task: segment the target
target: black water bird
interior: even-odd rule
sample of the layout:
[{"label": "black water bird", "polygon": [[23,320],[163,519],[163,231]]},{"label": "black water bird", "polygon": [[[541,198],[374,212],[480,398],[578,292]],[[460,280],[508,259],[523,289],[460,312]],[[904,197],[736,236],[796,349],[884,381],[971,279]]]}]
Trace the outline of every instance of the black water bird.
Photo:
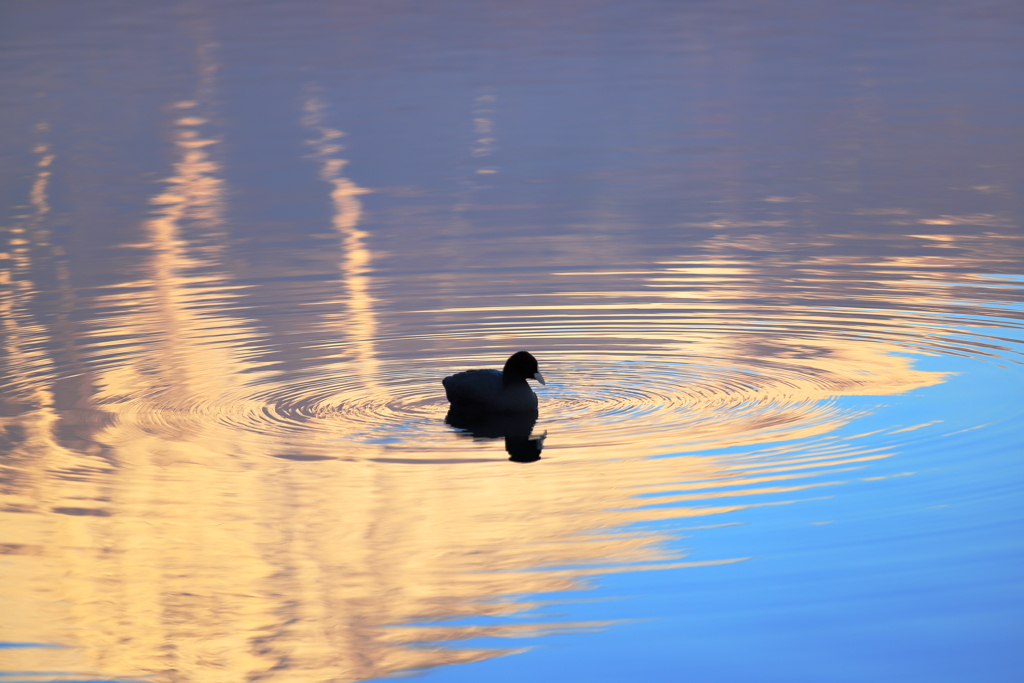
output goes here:
[{"label": "black water bird", "polygon": [[531,354],[525,351],[518,351],[507,360],[502,371],[487,369],[472,369],[446,377],[442,381],[453,412],[465,414],[537,413],[538,398],[525,380],[533,379],[545,385],[536,360]]}]

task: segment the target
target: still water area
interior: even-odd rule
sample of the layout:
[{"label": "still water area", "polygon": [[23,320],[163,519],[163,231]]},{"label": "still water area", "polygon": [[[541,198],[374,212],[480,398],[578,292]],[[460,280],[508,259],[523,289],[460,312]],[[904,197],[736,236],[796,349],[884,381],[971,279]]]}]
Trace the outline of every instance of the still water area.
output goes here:
[{"label": "still water area", "polygon": [[[4,5],[0,20],[0,682],[341,683],[415,674],[432,683],[489,681],[899,683],[1018,682],[1024,676],[1024,5],[1010,0],[966,1],[479,2],[45,0]],[[442,377],[467,368],[498,368],[520,348],[536,355],[544,378],[537,417],[462,423],[448,419]]]}]

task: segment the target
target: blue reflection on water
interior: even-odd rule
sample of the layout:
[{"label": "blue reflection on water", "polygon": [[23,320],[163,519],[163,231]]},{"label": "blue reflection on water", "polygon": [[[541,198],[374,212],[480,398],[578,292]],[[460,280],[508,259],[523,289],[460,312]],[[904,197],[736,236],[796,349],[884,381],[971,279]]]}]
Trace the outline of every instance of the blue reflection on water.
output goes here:
[{"label": "blue reflection on water", "polygon": [[64,646],[58,644],[38,643],[14,642],[4,642],[0,641],[0,649],[31,648],[60,648]]},{"label": "blue reflection on water", "polygon": [[[71,671],[34,671],[0,670],[0,683],[39,683],[43,681],[66,681],[70,683],[132,683],[137,679],[119,678],[100,678],[84,677]],[[65,645],[46,643],[16,642],[8,642],[0,641],[0,650],[7,649],[64,649]]]},{"label": "blue reflection on water", "polygon": [[[370,651],[387,599],[423,578],[398,572],[407,558],[392,534],[365,527],[376,542],[332,555],[320,508],[299,497],[241,514],[258,521],[249,574],[285,580],[203,588],[192,581],[226,574],[190,546],[120,558],[147,546],[145,529],[171,507],[126,505],[175,484],[174,479],[123,478],[125,471],[172,472],[149,441],[104,437],[102,426],[148,416],[139,433],[178,436],[228,422],[239,437],[308,434],[311,417],[344,412],[366,421],[366,431],[326,441],[330,450],[353,444],[415,448],[417,436],[452,436],[411,407],[429,405],[429,394],[388,368],[366,376],[410,399],[387,414],[361,377],[343,384],[327,358],[344,356],[352,319],[328,326],[345,306],[339,261],[365,251],[346,286],[365,285],[364,308],[383,319],[355,342],[392,342],[396,364],[434,361],[439,347],[455,356],[528,336],[586,355],[610,339],[637,345],[604,357],[651,383],[653,367],[630,359],[658,335],[726,337],[742,326],[767,345],[806,301],[830,303],[829,333],[871,343],[873,333],[928,332],[975,357],[911,355],[918,370],[948,374],[942,383],[901,395],[824,398],[851,422],[829,434],[880,449],[885,457],[803,480],[828,485],[793,493],[752,492],[730,499],[750,507],[717,515],[703,528],[676,520],[636,523],[628,531],[669,531],[671,548],[693,560],[750,559],[732,564],[601,575],[589,590],[524,596],[542,608],[511,618],[454,620],[453,624],[616,622],[605,630],[471,641],[474,646],[533,648],[525,654],[433,670],[434,680],[1018,681],[1024,669],[1017,647],[1022,631],[1021,323],[1003,317],[1020,308],[985,296],[1019,297],[1020,275],[993,275],[982,285],[976,272],[1019,268],[1019,92],[1006,84],[1020,72],[1019,4],[951,2],[922,11],[919,3],[583,2],[564,5],[434,3],[428,11],[392,3],[130,3],[94,0],[61,9],[27,4],[0,27],[15,66],[3,75],[7,215],[18,230],[3,251],[3,281],[19,286],[11,307],[15,387],[36,392],[12,408],[12,443],[55,416],[65,423],[53,436],[59,458],[48,464],[30,440],[10,469],[13,525],[81,524],[94,534],[23,535],[85,562],[63,593],[19,585],[101,662],[147,661],[161,671],[204,661],[162,655],[210,641],[210,633],[175,630],[259,594],[270,608],[225,651],[299,648],[307,633],[285,628],[303,620],[357,646],[324,677],[389,660],[397,649]],[[217,334],[197,310],[239,326],[230,345],[249,361],[224,376],[248,380],[272,363],[278,386],[247,385],[208,406],[204,390],[174,402],[183,369],[204,376]],[[128,585],[163,561],[166,571],[144,587],[170,626],[166,638],[134,643],[133,602],[85,618],[69,607],[82,586]],[[324,590],[299,599],[297,568],[362,554],[383,558],[350,604],[350,632]],[[570,316],[615,289],[646,293],[668,274],[676,292],[706,292],[678,308],[673,327],[635,314],[634,297],[590,321]],[[332,238],[325,163],[343,164],[355,189],[369,188],[357,237]],[[245,467],[265,474],[271,493],[283,478],[336,462],[332,454],[292,452],[287,440],[263,460],[255,447]],[[219,200],[180,205],[181,216],[150,231],[172,175],[224,190]],[[344,154],[311,147],[308,103],[322,100],[325,125],[344,128]],[[153,383],[92,405],[120,369],[134,366]],[[640,438],[664,393],[629,413],[630,391],[613,408]],[[509,324],[481,330],[478,317],[441,309],[475,296]],[[738,271],[688,282],[670,266],[702,261]],[[199,520],[168,528],[213,527],[241,510],[234,497]],[[186,174],[173,173],[174,145],[209,153]],[[887,293],[928,276],[954,293]],[[542,322],[516,309],[552,293],[553,313]],[[486,107],[497,132],[485,145],[473,121]],[[239,455],[226,448],[203,461],[205,477]],[[108,525],[137,515],[147,523],[108,537]],[[443,552],[413,556],[444,578]],[[268,665],[275,675],[291,675],[286,654]],[[280,528],[307,544],[265,541]],[[902,311],[919,326],[878,324]],[[59,561],[47,587],[75,573]],[[59,647],[8,642],[5,652]],[[164,361],[192,349],[196,366]],[[525,245],[537,264],[506,257]],[[562,301],[553,294],[573,290],[591,296]],[[743,448],[708,452],[726,462]],[[138,411],[99,416],[134,401]],[[985,342],[1011,349],[986,358]],[[164,321],[140,315],[163,304]],[[349,578],[326,570],[323,586]],[[650,510],[673,504],[647,495]],[[102,630],[124,619],[116,638]],[[29,567],[35,554],[9,556]],[[814,337],[813,319],[796,331]],[[372,485],[344,491],[355,500]],[[216,285],[190,277],[213,272]]]},{"label": "blue reflection on water", "polygon": [[[750,554],[751,560],[728,565],[606,575],[584,601],[576,594],[551,595],[547,611],[575,621],[614,619],[618,623],[603,632],[581,635],[557,634],[521,642],[528,650],[512,668],[494,660],[429,672],[429,680],[446,681],[575,679],[593,681],[651,680],[738,681],[1016,681],[1024,663],[1019,644],[1024,628],[1024,592],[1019,561],[1024,550],[1024,436],[1018,426],[1024,413],[1018,384],[1006,380],[1006,369],[970,358],[915,356],[916,368],[953,374],[943,383],[894,397],[849,397],[838,399],[843,408],[866,415],[839,430],[846,436],[878,430],[877,442],[895,453],[850,474],[838,490],[819,489],[793,504],[757,506],[723,516],[710,528],[687,528],[674,521],[637,525],[678,533],[677,547],[696,561]],[[926,423],[925,427],[893,435],[893,429]],[[789,496],[752,496],[759,504]],[[1020,365],[1012,369],[1024,380]]]}]

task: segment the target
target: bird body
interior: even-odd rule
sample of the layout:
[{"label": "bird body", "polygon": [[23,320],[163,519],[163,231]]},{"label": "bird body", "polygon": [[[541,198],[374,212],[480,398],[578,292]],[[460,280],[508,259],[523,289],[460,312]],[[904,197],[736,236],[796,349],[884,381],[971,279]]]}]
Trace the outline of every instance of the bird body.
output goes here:
[{"label": "bird body", "polygon": [[534,379],[544,385],[544,380],[538,368],[536,360],[529,352],[520,351],[509,358],[502,371],[487,369],[476,369],[464,371],[444,378],[442,382],[453,411],[479,413],[506,413],[537,412],[539,399],[527,383],[527,378]]}]

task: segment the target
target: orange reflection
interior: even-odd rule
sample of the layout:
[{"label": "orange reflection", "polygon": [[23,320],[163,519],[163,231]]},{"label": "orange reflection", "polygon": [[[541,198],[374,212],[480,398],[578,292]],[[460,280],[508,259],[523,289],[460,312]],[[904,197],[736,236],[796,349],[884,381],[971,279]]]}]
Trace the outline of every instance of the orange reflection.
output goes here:
[{"label": "orange reflection", "polygon": [[[344,358],[317,366],[318,379],[267,372],[253,357],[265,342],[254,322],[230,312],[240,306],[217,245],[227,193],[197,102],[184,102],[174,129],[177,159],[144,229],[145,279],[103,294],[104,328],[73,339],[86,355],[114,354],[117,362],[96,362],[83,398],[57,405],[69,391],[42,349],[60,345],[72,332],[36,324],[26,313],[32,254],[19,246],[4,277],[21,288],[0,300],[13,383],[3,427],[21,434],[4,465],[10,482],[0,495],[0,545],[9,563],[0,596],[4,625],[24,641],[67,644],[67,650],[19,650],[5,667],[29,671],[63,669],[98,676],[145,676],[157,681],[354,681],[439,665],[473,661],[515,650],[457,649],[446,644],[483,635],[530,636],[553,630],[599,628],[605,624],[535,623],[523,626],[450,626],[442,621],[456,617],[503,616],[537,607],[544,593],[584,588],[588,577],[615,571],[640,571],[742,561],[744,556],[691,560],[669,550],[670,532],[626,527],[658,520],[734,521],[743,509],[830,496],[867,464],[892,452],[835,431],[856,418],[833,404],[836,396],[897,394],[943,381],[943,374],[915,369],[905,354],[908,339],[945,344],[933,318],[872,309],[886,283],[877,270],[814,285],[814,271],[835,275],[857,264],[810,257],[798,273],[717,257],[633,271],[598,272],[520,306],[479,300],[410,314],[405,337],[381,339],[367,232],[359,228],[362,189],[341,174],[337,131],[320,126],[315,102],[306,107],[340,239],[344,313],[330,324],[341,331]],[[530,341],[544,348],[551,388],[541,399],[552,442],[540,465],[514,466],[495,448],[470,449],[440,422],[445,409],[438,382],[446,369],[500,360],[496,349]],[[31,200],[36,216],[46,215],[50,154],[43,148]],[[899,302],[923,310],[953,286],[921,282]],[[818,301],[751,306],[764,291],[794,286]],[[928,272],[934,255],[889,260],[891,272]],[[840,295],[865,308],[834,306]],[[314,390],[324,399],[303,402]],[[386,368],[385,354],[401,361]]]},{"label": "orange reflection", "polygon": [[330,195],[334,210],[332,224],[342,239],[344,258],[339,265],[347,291],[345,302],[347,310],[342,320],[342,331],[354,351],[357,371],[366,384],[377,389],[376,377],[379,371],[374,344],[377,334],[373,298],[370,292],[372,264],[372,255],[367,246],[368,233],[358,227],[362,214],[362,207],[358,197],[370,191],[359,187],[350,179],[340,174],[347,162],[336,155],[345,148],[337,142],[345,133],[322,125],[323,104],[314,97],[305,102],[303,124],[320,134],[320,138],[308,141],[315,151],[314,157],[322,162],[320,178],[332,186]]},{"label": "orange reflection", "polygon": [[[851,417],[827,405],[833,395],[894,393],[941,381],[941,375],[914,370],[892,347],[807,339],[765,324],[762,335],[724,335],[712,328],[679,342],[680,320],[672,312],[680,291],[636,303],[636,292],[620,291],[589,297],[589,348],[611,348],[605,366],[656,347],[665,358],[747,357],[757,341],[803,349],[791,362],[814,368],[745,388],[726,379],[684,397],[681,422],[662,412],[620,423],[559,422],[544,466],[511,466],[502,458],[460,459],[445,428],[423,441],[388,447],[360,439],[367,426],[346,418],[345,410],[312,418],[301,431],[276,430],[271,422],[246,422],[272,408],[258,397],[287,380],[264,373],[245,357],[244,347],[261,341],[243,320],[224,315],[233,290],[217,280],[216,252],[203,247],[201,234],[217,229],[225,189],[206,151],[216,142],[197,134],[193,117],[178,121],[180,160],[147,225],[150,281],[106,299],[131,305],[108,325],[111,336],[155,340],[125,353],[123,362],[98,373],[90,405],[111,417],[80,429],[81,447],[69,449],[54,436],[57,414],[45,400],[12,419],[28,435],[13,457],[24,480],[3,497],[4,545],[16,568],[1,594],[9,625],[26,640],[70,645],[58,659],[67,669],[107,676],[146,676],[165,681],[360,680],[425,667],[473,661],[514,650],[455,649],[444,644],[481,635],[524,636],[565,628],[599,628],[602,624],[541,623],[518,627],[423,626],[454,617],[507,615],[537,606],[528,596],[586,587],[586,577],[612,571],[638,571],[741,561],[739,557],[689,562],[666,550],[668,533],[621,529],[629,523],[717,516],[763,504],[757,497],[772,494],[774,505],[827,496],[865,463],[890,454],[830,434]],[[355,357],[333,367],[383,383],[374,344],[372,301],[359,284],[349,285]],[[542,335],[555,318],[564,334],[578,305],[473,311]],[[747,446],[747,453],[646,459],[674,439],[682,451]],[[50,650],[18,652],[24,671],[53,668]],[[734,264],[698,273],[717,282],[755,275]],[[335,201],[341,228],[359,215],[343,191]],[[22,329],[22,348],[39,347],[43,329]],[[356,255],[342,270],[356,280],[367,277]],[[708,319],[731,321],[725,294]],[[589,375],[579,375],[578,391],[598,391]],[[742,412],[748,404],[775,405],[775,410]],[[190,216],[203,224],[204,231],[185,231]],[[613,350],[628,334],[633,353]],[[605,330],[594,328],[604,309],[610,311]],[[443,414],[443,404],[427,403],[426,414]],[[548,409],[559,411],[557,394],[546,398]],[[358,250],[364,233],[343,242]],[[72,469],[87,473],[73,479],[62,474]],[[34,391],[54,393],[44,381]],[[359,391],[375,393],[368,379]],[[582,289],[568,300],[587,299]]]}]

